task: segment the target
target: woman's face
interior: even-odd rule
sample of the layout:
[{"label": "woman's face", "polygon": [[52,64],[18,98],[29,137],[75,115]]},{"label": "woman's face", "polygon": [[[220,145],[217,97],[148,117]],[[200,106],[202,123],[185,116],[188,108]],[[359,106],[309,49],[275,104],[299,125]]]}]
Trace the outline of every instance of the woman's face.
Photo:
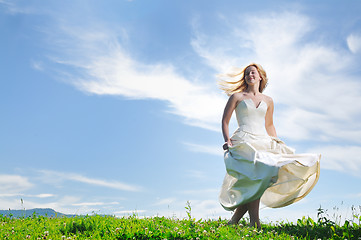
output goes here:
[{"label": "woman's face", "polygon": [[247,84],[252,85],[253,85],[261,80],[261,78],[257,69],[255,66],[250,66],[246,68],[245,73],[245,80]]}]

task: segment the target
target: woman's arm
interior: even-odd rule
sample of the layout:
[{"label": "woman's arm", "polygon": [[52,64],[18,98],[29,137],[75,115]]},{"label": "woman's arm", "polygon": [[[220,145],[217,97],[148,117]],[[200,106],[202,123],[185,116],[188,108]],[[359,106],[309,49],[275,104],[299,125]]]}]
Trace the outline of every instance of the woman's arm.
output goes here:
[{"label": "woman's arm", "polygon": [[268,107],[265,118],[265,127],[268,134],[269,135],[275,137],[277,137],[275,126],[274,127],[273,120],[274,104],[272,98],[269,98],[268,105]]},{"label": "woman's arm", "polygon": [[229,135],[229,123],[233,112],[239,100],[238,99],[237,94],[233,94],[228,100],[228,101],[225,107],[222,119],[222,132],[225,142],[225,143],[223,146],[224,150],[228,148],[228,146],[232,146],[232,144]]}]

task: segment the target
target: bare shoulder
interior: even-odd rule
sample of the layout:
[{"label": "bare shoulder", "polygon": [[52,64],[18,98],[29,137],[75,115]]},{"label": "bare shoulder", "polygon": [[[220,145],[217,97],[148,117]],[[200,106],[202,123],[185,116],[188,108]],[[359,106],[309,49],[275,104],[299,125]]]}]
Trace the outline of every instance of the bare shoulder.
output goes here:
[{"label": "bare shoulder", "polygon": [[268,106],[273,106],[274,105],[273,100],[271,97],[263,94],[263,101],[265,101],[266,102]]},{"label": "bare shoulder", "polygon": [[246,93],[242,92],[235,92],[237,93],[233,93],[231,96],[231,97],[240,101],[241,101],[246,97]]},{"label": "bare shoulder", "polygon": [[236,105],[240,102],[246,98],[246,94],[243,92],[236,92],[238,93],[234,93],[230,96],[230,100],[234,102]]}]

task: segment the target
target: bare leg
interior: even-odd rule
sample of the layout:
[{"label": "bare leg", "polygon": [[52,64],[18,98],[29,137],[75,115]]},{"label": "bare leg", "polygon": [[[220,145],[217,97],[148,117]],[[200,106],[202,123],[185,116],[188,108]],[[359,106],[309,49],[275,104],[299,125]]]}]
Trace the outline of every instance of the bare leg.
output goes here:
[{"label": "bare leg", "polygon": [[248,209],[248,208],[247,204],[243,204],[236,208],[236,210],[230,221],[228,223],[229,225],[234,224],[238,224],[239,221],[247,211]]},{"label": "bare leg", "polygon": [[250,225],[254,227],[260,228],[259,213],[259,207],[260,199],[256,200],[255,200],[247,204],[248,210],[250,217]]}]

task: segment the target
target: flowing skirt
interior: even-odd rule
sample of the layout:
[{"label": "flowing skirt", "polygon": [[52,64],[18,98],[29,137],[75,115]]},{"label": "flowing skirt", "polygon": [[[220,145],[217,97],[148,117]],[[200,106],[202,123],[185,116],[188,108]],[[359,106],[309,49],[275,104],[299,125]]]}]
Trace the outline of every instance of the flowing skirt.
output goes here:
[{"label": "flowing skirt", "polygon": [[233,146],[228,149],[224,154],[224,159],[227,172],[225,176],[219,197],[219,201],[225,210],[233,210],[240,205],[253,201],[260,198],[262,204],[267,207],[276,208],[287,206],[304,198],[312,189],[318,181],[320,172],[320,155],[307,153],[305,154],[295,154],[295,151],[279,139],[265,135],[257,135],[241,131],[234,134],[231,139]]}]

